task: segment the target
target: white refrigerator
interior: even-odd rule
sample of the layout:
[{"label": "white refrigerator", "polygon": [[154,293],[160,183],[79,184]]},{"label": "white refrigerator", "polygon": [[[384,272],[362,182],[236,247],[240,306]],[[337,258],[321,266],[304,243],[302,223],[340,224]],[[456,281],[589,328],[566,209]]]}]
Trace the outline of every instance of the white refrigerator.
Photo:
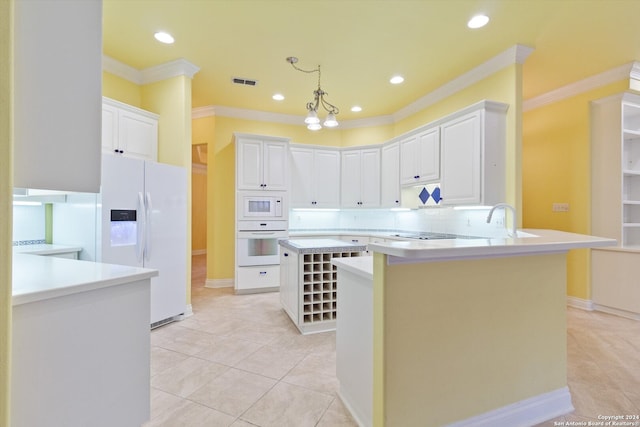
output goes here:
[{"label": "white refrigerator", "polygon": [[186,309],[187,235],[187,172],[185,168],[160,163],[122,157],[117,155],[103,154],[101,192],[98,202],[98,227],[96,247],[98,262],[121,264],[156,269],[160,272],[151,282],[151,316],[150,323],[152,327],[161,325],[184,313]]}]

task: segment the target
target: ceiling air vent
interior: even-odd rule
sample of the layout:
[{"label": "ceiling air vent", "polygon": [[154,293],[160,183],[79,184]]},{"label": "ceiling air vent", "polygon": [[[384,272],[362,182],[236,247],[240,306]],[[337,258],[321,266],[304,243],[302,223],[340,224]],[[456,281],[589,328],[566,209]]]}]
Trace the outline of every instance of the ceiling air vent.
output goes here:
[{"label": "ceiling air vent", "polygon": [[256,80],[243,78],[233,77],[231,81],[235,84],[251,86],[256,86],[258,81]]}]

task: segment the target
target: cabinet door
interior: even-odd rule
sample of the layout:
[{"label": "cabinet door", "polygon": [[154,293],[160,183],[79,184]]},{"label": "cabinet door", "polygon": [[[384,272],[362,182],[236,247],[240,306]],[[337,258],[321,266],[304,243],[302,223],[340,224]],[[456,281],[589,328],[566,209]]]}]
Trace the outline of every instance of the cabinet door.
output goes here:
[{"label": "cabinet door", "polygon": [[442,136],[441,151],[442,168],[441,173],[441,195],[443,199],[442,204],[466,204],[481,203],[481,148],[482,144],[481,125],[481,112],[475,112],[441,125]]},{"label": "cabinet door", "polygon": [[118,117],[118,142],[119,148],[125,156],[147,160],[157,161],[158,122],[154,119],[129,111],[120,110]]},{"label": "cabinet door", "polygon": [[402,185],[411,185],[419,182],[420,178],[418,171],[419,146],[417,137],[413,136],[400,142],[400,177]]},{"label": "cabinet door", "polygon": [[314,176],[313,172],[314,164],[314,150],[305,148],[291,147],[290,152],[291,190],[290,198],[291,200],[291,207],[313,207],[315,202],[314,187]]},{"label": "cabinet door", "polygon": [[418,154],[419,152],[418,161],[417,177],[419,175],[419,181],[423,183],[437,181],[440,177],[440,132],[439,128],[435,128],[422,133],[417,136]]},{"label": "cabinet door", "polygon": [[343,207],[350,208],[359,207],[362,205],[361,192],[361,179],[362,175],[361,166],[361,150],[354,150],[352,151],[346,151],[341,153],[341,169],[342,173],[341,178],[341,204]]},{"label": "cabinet door", "polygon": [[381,150],[381,180],[380,194],[382,207],[396,207],[400,205],[400,148],[398,143],[394,143],[383,146]]},{"label": "cabinet door", "polygon": [[264,142],[263,147],[263,182],[265,190],[287,190],[288,166],[288,157],[287,144],[279,142]]},{"label": "cabinet door", "polygon": [[118,131],[117,127],[118,121],[118,109],[112,105],[104,104],[102,106],[102,150],[113,154],[117,152],[118,148]]},{"label": "cabinet door", "polygon": [[240,140],[236,147],[238,151],[237,156],[237,189],[244,190],[262,189],[263,179],[263,167],[262,142],[255,140]]},{"label": "cabinet door", "polygon": [[380,206],[380,148],[374,148],[372,149],[363,149],[361,152],[361,206],[366,207],[376,207]]},{"label": "cabinet door", "polygon": [[340,152],[336,150],[315,150],[314,157],[314,166],[313,171],[314,179],[315,207],[324,208],[332,208],[339,207],[340,203]]}]

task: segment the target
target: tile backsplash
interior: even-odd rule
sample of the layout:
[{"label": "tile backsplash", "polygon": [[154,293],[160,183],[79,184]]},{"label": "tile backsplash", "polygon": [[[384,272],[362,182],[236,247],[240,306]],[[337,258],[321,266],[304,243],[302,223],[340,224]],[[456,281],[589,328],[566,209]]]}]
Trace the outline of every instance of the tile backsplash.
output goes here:
[{"label": "tile backsplash", "polygon": [[470,209],[457,209],[446,207],[405,210],[373,209],[314,210],[291,210],[289,217],[289,228],[293,231],[312,231],[337,230],[431,232],[483,237],[507,237],[505,222],[504,210],[495,210],[491,223],[487,224],[486,220],[490,207],[481,207]]},{"label": "tile backsplash", "polygon": [[45,239],[45,205],[37,206],[13,206],[13,245],[44,243]]}]

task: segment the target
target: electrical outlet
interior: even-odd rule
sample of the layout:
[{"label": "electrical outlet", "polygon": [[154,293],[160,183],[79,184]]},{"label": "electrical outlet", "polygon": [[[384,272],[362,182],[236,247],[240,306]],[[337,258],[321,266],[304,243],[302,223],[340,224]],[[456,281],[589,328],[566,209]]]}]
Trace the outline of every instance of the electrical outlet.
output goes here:
[{"label": "electrical outlet", "polygon": [[553,203],[552,206],[552,211],[555,212],[568,212],[569,210],[569,204],[567,203]]}]

